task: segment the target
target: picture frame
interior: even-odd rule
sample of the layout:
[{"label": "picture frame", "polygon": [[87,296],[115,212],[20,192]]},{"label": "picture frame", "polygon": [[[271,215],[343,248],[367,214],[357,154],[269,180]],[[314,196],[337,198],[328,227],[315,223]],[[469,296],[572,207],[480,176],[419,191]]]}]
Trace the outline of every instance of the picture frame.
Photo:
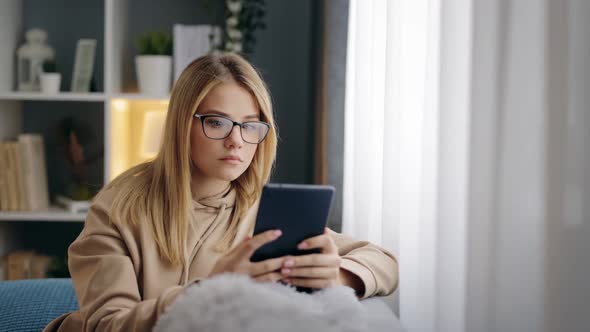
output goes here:
[{"label": "picture frame", "polygon": [[77,41],[74,68],[73,67],[71,86],[71,92],[81,92],[79,93],[89,92],[94,67],[97,39],[81,39]]}]

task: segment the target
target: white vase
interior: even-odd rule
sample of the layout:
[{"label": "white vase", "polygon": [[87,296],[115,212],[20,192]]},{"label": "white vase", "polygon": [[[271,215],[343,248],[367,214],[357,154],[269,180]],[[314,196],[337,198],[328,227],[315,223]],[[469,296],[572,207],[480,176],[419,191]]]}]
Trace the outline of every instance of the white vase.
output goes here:
[{"label": "white vase", "polygon": [[61,73],[40,73],[40,84],[41,92],[49,94],[55,94],[59,92],[60,85],[61,81]]},{"label": "white vase", "polygon": [[170,93],[171,82],[172,60],[171,56],[159,55],[140,55],[135,58],[136,64],[136,69],[139,85],[139,89],[142,94],[146,94],[158,96],[166,96]]}]

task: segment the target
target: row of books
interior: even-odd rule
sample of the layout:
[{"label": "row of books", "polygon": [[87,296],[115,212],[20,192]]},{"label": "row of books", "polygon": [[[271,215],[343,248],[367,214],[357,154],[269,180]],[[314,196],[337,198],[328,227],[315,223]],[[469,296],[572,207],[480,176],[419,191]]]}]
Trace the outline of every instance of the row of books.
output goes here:
[{"label": "row of books", "polygon": [[33,251],[15,251],[5,256],[2,262],[5,271],[3,275],[0,275],[0,280],[39,279],[48,277],[48,272],[51,267],[52,257],[45,255],[36,253]]},{"label": "row of books", "polygon": [[49,206],[49,197],[47,179],[47,173],[44,148],[43,137],[37,134],[22,134],[18,136],[17,140],[0,142],[0,211],[33,211],[47,209]]}]

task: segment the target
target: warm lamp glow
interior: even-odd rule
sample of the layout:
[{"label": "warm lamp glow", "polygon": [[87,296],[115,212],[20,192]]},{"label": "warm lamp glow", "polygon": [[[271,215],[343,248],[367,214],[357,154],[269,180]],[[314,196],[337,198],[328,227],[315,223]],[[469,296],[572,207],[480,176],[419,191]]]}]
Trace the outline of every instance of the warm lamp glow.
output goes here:
[{"label": "warm lamp glow", "polygon": [[155,100],[127,99],[119,98],[111,100],[111,108],[109,120],[110,124],[109,167],[108,182],[129,168],[153,158],[157,155],[162,137],[167,110],[168,100]]},{"label": "warm lamp glow", "polygon": [[118,99],[117,99],[112,102],[112,104],[114,109],[119,112],[123,112],[127,111],[128,107],[128,103],[126,100]]},{"label": "warm lamp glow", "polygon": [[144,119],[142,132],[141,149],[141,155],[146,158],[152,158],[156,156],[159,150],[164,126],[166,115],[166,113],[161,111],[147,111],[144,115]]}]

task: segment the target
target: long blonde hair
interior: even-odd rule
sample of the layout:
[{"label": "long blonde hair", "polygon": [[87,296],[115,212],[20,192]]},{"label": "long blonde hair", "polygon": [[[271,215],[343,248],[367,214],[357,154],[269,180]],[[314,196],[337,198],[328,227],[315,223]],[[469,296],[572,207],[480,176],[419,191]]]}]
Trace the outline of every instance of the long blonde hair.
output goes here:
[{"label": "long blonde hair", "polygon": [[194,60],[182,73],[172,90],[161,147],[158,154],[153,161],[146,162],[129,169],[111,182],[106,188],[117,188],[111,212],[113,222],[149,223],[161,256],[173,264],[182,264],[186,256],[185,249],[190,222],[191,192],[191,182],[190,133],[193,116],[206,95],[216,86],[227,80],[234,80],[251,93],[256,100],[260,111],[261,120],[269,123],[271,127],[265,140],[258,146],[253,159],[246,171],[231,183],[236,192],[236,200],[231,220],[225,235],[217,246],[219,250],[228,249],[236,235],[239,224],[246,212],[260,196],[262,188],[269,180],[276,156],[277,136],[274,120],[271,99],[266,85],[255,68],[238,54],[224,54],[207,55]]}]

